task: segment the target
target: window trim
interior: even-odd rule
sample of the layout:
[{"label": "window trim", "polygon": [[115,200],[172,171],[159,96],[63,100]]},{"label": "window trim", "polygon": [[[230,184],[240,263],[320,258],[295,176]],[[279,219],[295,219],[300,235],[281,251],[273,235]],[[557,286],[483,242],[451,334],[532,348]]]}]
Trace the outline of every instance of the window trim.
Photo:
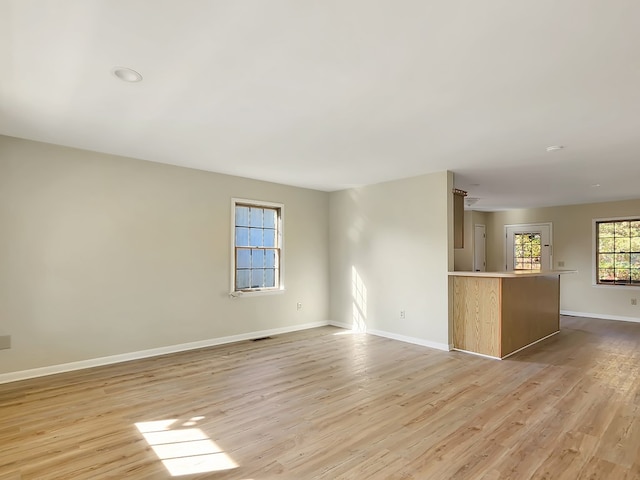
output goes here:
[{"label": "window trim", "polygon": [[[255,296],[279,294],[285,292],[284,281],[285,266],[284,255],[284,204],[275,202],[232,197],[231,199],[230,220],[230,284],[229,297],[236,298],[246,296]],[[278,233],[277,237],[278,247],[280,251],[279,256],[279,278],[278,287],[257,289],[240,290],[236,290],[236,255],[235,232],[235,218],[237,205],[244,205],[253,206],[261,208],[268,208],[279,209],[278,224],[277,229]]]},{"label": "window trim", "polygon": [[626,215],[628,216],[595,218],[592,219],[592,286],[596,288],[607,289],[614,289],[623,290],[621,289],[637,290],[640,286],[640,285],[626,284],[604,284],[598,282],[598,234],[597,227],[598,223],[606,222],[625,221],[635,221],[640,220],[640,215]]}]

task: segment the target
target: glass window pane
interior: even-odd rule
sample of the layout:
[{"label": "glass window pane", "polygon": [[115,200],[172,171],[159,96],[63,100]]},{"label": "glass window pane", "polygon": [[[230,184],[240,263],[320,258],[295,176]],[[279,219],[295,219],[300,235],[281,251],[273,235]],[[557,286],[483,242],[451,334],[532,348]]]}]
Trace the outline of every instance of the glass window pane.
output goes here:
[{"label": "glass window pane", "polygon": [[631,272],[631,281],[634,283],[640,283],[640,269],[632,269]]},{"label": "glass window pane", "polygon": [[629,237],[630,233],[630,222],[628,221],[617,221],[619,222],[615,222],[615,236],[618,237],[624,236]]},{"label": "glass window pane", "polygon": [[251,287],[254,288],[260,288],[264,286],[264,270],[262,269],[255,269],[251,271]]},{"label": "glass window pane", "polygon": [[264,222],[263,224],[265,228],[276,228],[277,211],[273,209],[264,209]]},{"label": "glass window pane", "polygon": [[625,237],[621,238],[616,237],[615,240],[615,251],[618,252],[629,252],[631,248],[630,242],[630,238],[629,237],[623,238]]},{"label": "glass window pane", "polygon": [[236,206],[236,213],[235,226],[249,226],[249,207],[240,206]]},{"label": "glass window pane", "polygon": [[599,257],[599,268],[613,268],[614,266],[614,255],[612,254],[600,254]]},{"label": "glass window pane", "polygon": [[632,237],[631,240],[631,251],[634,252],[640,253],[640,237]]},{"label": "glass window pane", "polygon": [[264,268],[264,264],[265,260],[264,255],[264,250],[254,249],[252,251],[252,268]]},{"label": "glass window pane", "polygon": [[606,282],[613,282],[613,281],[615,277],[613,268],[606,268],[604,269],[600,269],[599,272],[599,281]]},{"label": "glass window pane", "polygon": [[263,246],[263,230],[260,228],[250,228],[250,236],[249,241],[251,246]]},{"label": "glass window pane", "polygon": [[598,223],[598,235],[600,238],[607,237],[613,237],[614,235],[615,230],[614,223],[612,222],[605,222],[601,223]]},{"label": "glass window pane", "polygon": [[611,236],[607,238],[600,238],[599,241],[599,252],[607,253],[611,253],[614,252],[614,240]]},{"label": "glass window pane", "polygon": [[273,269],[266,269],[265,272],[265,278],[264,283],[265,287],[275,287],[275,270]]},{"label": "glass window pane", "polygon": [[237,251],[236,268],[240,269],[247,268],[251,268],[251,251],[247,249],[238,249]]},{"label": "glass window pane", "polygon": [[276,246],[276,231],[273,229],[265,229],[264,231],[263,229],[264,235],[264,241],[263,246],[268,247],[272,247]]},{"label": "glass window pane", "polygon": [[633,268],[640,268],[640,254],[631,254],[630,266]]},{"label": "glass window pane", "polygon": [[276,261],[276,252],[273,250],[266,250],[265,253],[265,267],[270,268],[274,268],[277,266]]},{"label": "glass window pane", "polygon": [[629,281],[630,277],[630,272],[628,268],[618,269],[616,267],[615,273],[615,277],[616,283],[625,283]]},{"label": "glass window pane", "polygon": [[240,290],[250,288],[250,270],[237,270],[236,275],[236,289]]},{"label": "glass window pane", "polygon": [[632,237],[640,237],[640,221],[634,221],[630,222],[630,233]]},{"label": "glass window pane", "polygon": [[630,264],[630,254],[624,253],[622,254],[616,254],[614,255],[615,267],[616,269],[625,268],[629,268]]},{"label": "glass window pane", "polygon": [[236,246],[249,246],[249,229],[245,227],[236,227]]},{"label": "glass window pane", "polygon": [[262,227],[263,225],[263,208],[251,207],[250,210],[250,226],[253,227]]}]

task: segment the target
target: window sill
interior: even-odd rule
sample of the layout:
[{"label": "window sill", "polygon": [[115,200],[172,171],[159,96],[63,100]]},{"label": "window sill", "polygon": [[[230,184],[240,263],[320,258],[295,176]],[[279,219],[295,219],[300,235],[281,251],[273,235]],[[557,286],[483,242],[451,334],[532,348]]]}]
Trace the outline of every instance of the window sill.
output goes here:
[{"label": "window sill", "polygon": [[640,285],[623,285],[621,284],[617,285],[597,284],[595,283],[591,285],[596,288],[608,289],[621,290],[621,289],[626,290],[637,290],[640,286]]},{"label": "window sill", "polygon": [[229,298],[237,298],[261,296],[276,295],[281,294],[285,292],[285,288],[281,288],[277,289],[254,290],[248,291],[234,291],[229,293]]}]

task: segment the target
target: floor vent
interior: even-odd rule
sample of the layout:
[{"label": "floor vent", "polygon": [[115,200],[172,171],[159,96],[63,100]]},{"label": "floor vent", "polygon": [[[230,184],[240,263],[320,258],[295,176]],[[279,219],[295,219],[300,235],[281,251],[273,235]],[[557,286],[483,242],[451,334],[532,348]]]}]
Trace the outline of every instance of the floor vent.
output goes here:
[{"label": "floor vent", "polygon": [[273,338],[269,336],[264,336],[266,337],[261,337],[253,339],[251,340],[254,342],[266,340],[271,339]]}]

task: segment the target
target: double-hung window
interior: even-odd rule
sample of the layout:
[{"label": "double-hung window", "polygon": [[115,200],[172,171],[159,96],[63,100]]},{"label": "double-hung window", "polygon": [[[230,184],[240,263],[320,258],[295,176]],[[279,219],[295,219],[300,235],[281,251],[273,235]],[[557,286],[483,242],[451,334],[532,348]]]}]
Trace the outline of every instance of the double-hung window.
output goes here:
[{"label": "double-hung window", "polygon": [[279,291],[282,287],[282,232],[283,204],[247,200],[233,199],[232,204],[233,231],[232,292],[258,292]]},{"label": "double-hung window", "polygon": [[606,219],[594,221],[595,227],[596,266],[595,270],[596,276],[596,283],[600,285],[627,285],[640,286],[640,218],[627,218],[623,219]]}]

